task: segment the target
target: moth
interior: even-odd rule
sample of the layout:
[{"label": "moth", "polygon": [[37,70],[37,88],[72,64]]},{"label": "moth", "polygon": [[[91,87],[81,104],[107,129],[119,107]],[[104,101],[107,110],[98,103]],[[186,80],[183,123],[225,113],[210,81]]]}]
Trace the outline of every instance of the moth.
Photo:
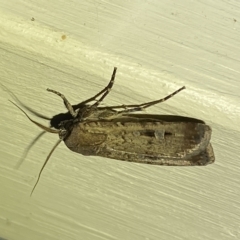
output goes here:
[{"label": "moth", "polygon": [[24,105],[20,102],[21,105],[34,114],[39,117],[50,120],[50,127],[46,127],[30,118],[24,110],[14,103],[28,118],[32,122],[44,130],[34,141],[34,142],[45,132],[55,133],[59,135],[59,139],[47,157],[39,173],[36,183],[33,188],[33,192],[40,178],[42,172],[53,152],[62,140],[70,150],[86,156],[99,156],[119,160],[140,163],[159,165],[178,166],[202,166],[213,163],[215,159],[212,147],[210,143],[211,133],[211,128],[204,121],[194,118],[172,115],[163,115],[139,114],[134,112],[140,112],[156,104],[166,101],[184,89],[184,87],[161,99],[141,104],[109,106],[105,107],[100,106],[101,103],[113,87],[117,68],[115,67],[113,71],[112,76],[107,86],[94,96],[76,105],[71,105],[65,96],[59,92],[51,89],[46,90],[57,95],[62,99],[68,112],[57,114],[51,118],[47,118]]}]

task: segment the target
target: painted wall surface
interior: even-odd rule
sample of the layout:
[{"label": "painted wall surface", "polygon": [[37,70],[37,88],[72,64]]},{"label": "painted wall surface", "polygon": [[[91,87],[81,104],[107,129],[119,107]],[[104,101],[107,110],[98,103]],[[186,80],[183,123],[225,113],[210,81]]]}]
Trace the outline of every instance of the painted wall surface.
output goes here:
[{"label": "painted wall surface", "polygon": [[[240,119],[240,1],[193,1],[189,0],[175,1],[163,0],[139,1],[55,1],[32,1],[0,0],[0,9],[0,121],[0,239],[17,240],[70,239],[98,240],[109,239],[138,239],[200,240],[216,239],[220,240],[240,239],[240,129],[239,125]],[[105,87],[109,80],[114,66],[118,67],[115,85],[109,96],[104,100],[104,105],[134,104],[159,99],[183,86],[188,88],[166,102],[148,109],[146,113],[183,115],[202,119],[213,128],[212,141],[216,162],[205,167],[165,167],[131,163],[96,157],[87,157],[71,152],[63,143],[56,149],[44,170],[38,185],[30,198],[30,194],[44,161],[58,138],[56,134],[45,134],[31,149],[26,156],[29,144],[41,131],[26,118],[21,111],[12,105],[7,99],[13,99],[2,85],[8,88],[24,103],[31,108],[49,117],[65,111],[62,101],[59,97],[46,91],[46,87],[61,91],[73,105],[92,96]],[[24,156],[24,160],[19,169],[14,168]],[[48,125],[47,121],[40,119],[41,123]]]}]

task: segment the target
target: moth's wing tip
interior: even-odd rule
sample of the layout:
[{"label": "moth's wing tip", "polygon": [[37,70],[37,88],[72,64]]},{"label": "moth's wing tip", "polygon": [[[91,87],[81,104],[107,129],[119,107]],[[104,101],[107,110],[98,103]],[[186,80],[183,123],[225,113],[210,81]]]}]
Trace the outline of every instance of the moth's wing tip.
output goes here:
[{"label": "moth's wing tip", "polygon": [[194,156],[195,159],[199,159],[195,162],[197,163],[192,165],[194,165],[207,166],[205,165],[211,164],[215,162],[215,158],[213,150],[212,145],[209,143],[205,150],[203,151],[198,155]]},{"label": "moth's wing tip", "polygon": [[209,142],[209,144],[206,149],[206,153],[208,158],[208,163],[206,164],[210,164],[215,162],[215,158],[213,149],[211,144]]}]

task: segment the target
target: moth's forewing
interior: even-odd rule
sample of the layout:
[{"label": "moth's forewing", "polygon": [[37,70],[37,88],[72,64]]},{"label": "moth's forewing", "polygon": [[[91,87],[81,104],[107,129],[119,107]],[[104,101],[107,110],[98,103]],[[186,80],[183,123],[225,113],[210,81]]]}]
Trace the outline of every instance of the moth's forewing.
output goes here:
[{"label": "moth's forewing", "polygon": [[[178,166],[185,165],[204,165],[214,162],[214,157],[210,143],[211,131],[210,127],[205,124],[200,120],[190,122],[184,121],[180,122],[174,117],[172,122],[162,121],[158,118],[150,120],[147,114],[147,118],[135,118],[129,117],[128,122],[126,118],[117,118],[110,120],[88,121],[76,123],[72,130],[64,140],[67,147],[73,151],[86,155],[92,155],[105,157],[120,160],[161,165],[174,165]],[[181,118],[187,120],[187,118],[183,117]]]},{"label": "moth's forewing", "polygon": [[155,121],[159,121],[174,122],[192,122],[201,123],[205,124],[205,122],[199,119],[182,116],[174,115],[163,115],[145,114],[124,114],[123,116],[129,117],[131,118],[135,118],[141,120],[142,118],[145,122],[147,118],[148,119],[151,119]]}]

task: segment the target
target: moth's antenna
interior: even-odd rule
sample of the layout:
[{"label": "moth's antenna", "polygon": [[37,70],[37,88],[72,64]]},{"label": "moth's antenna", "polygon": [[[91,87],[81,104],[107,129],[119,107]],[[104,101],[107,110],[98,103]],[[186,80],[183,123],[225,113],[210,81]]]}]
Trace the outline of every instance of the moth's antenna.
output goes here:
[{"label": "moth's antenna", "polygon": [[24,151],[24,152],[21,158],[18,162],[15,167],[15,169],[18,169],[21,165],[26,157],[27,157],[28,153],[33,146],[46,132],[47,131],[43,131],[35,137]]},{"label": "moth's antenna", "polygon": [[40,179],[41,174],[43,170],[51,156],[54,151],[61,142],[62,140],[60,139],[54,146],[47,157],[40,171],[36,182],[31,192],[30,196],[32,196],[33,192],[37,185]]},{"label": "moth's antenna", "polygon": [[37,112],[20,101],[15,94],[2,84],[0,82],[0,84],[2,87],[4,91],[8,92],[11,97],[18,103],[18,105],[22,106],[22,107],[36,116],[43,119],[47,120],[51,120],[51,118],[45,116]]},{"label": "moth's antenna", "polygon": [[10,100],[9,100],[10,102],[23,112],[28,119],[36,125],[42,129],[47,132],[54,133],[58,133],[61,131],[59,130],[52,129],[41,124],[37,122],[30,118],[26,112],[16,104]]},{"label": "moth's antenna", "polygon": [[[10,102],[23,112],[28,119],[36,125],[44,130],[44,132],[43,132],[34,139],[33,143],[37,141],[45,132],[55,133],[59,133],[61,131],[59,130],[52,129],[41,124],[37,122],[30,118],[26,112],[16,104],[10,100],[9,100]],[[60,143],[62,140],[60,139],[55,145],[53,148],[50,152],[45,161],[43,166],[42,167],[38,176],[37,181],[34,186],[30,196],[31,196],[33,192],[36,187],[38,182],[39,182],[41,174],[44,168],[47,163],[53,152]],[[30,148],[31,146],[33,144],[30,144]]]}]

